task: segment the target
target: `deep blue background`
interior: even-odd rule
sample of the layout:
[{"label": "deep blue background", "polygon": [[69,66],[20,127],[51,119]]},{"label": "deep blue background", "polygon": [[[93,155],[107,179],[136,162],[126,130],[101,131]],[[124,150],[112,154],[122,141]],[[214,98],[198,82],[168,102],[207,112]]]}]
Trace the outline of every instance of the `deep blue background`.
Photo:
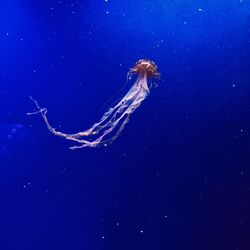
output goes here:
[{"label": "deep blue background", "polygon": [[[246,0],[178,0],[74,1],[1,0],[0,5],[0,210],[0,250],[128,250],[201,250],[250,250],[250,35],[250,3]],[[47,130],[40,116],[25,116],[35,108],[28,96],[32,96],[50,111],[48,115],[54,127],[66,132],[75,132],[83,130],[98,120],[104,111],[101,106],[125,84],[127,71],[140,58],[148,58],[156,62],[162,77],[158,87],[152,89],[150,95],[133,115],[121,136],[108,148],[69,150],[70,142],[53,136]],[[130,86],[127,85],[116,98],[123,95]]]}]

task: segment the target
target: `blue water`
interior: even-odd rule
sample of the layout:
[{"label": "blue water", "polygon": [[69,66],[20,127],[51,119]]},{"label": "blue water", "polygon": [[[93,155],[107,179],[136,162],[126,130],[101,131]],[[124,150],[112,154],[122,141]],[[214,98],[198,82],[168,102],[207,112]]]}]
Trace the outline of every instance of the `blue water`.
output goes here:
[{"label": "blue water", "polygon": [[[0,4],[0,232],[0,250],[183,250],[250,250],[250,244],[250,91],[250,3],[246,0],[194,0],[190,1],[174,0],[103,1],[63,0],[32,1],[2,0]],[[154,60],[162,76],[157,88],[152,88],[149,96],[132,116],[121,136],[111,146],[104,148],[87,148],[73,151],[68,149],[73,143],[50,134],[39,115],[27,117],[26,113],[34,111],[34,105],[28,97],[33,96],[43,107],[48,107],[48,116],[53,126],[65,132],[77,132],[86,129],[99,119],[103,112],[103,104],[126,84],[126,76],[129,69],[138,60],[143,58]],[[130,82],[107,104],[106,109],[116,99],[122,97],[134,82]]]}]

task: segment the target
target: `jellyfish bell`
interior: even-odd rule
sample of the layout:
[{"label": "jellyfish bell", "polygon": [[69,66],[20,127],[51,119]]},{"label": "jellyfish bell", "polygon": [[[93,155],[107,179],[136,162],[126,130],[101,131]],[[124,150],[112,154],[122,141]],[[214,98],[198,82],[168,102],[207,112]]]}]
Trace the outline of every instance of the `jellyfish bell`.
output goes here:
[{"label": "jellyfish bell", "polygon": [[146,59],[141,59],[135,63],[134,67],[130,69],[129,73],[130,75],[137,74],[138,74],[144,77],[150,78],[154,78],[154,77],[159,79],[160,78],[160,74],[158,73],[157,66],[153,61]]},{"label": "jellyfish bell", "polygon": [[76,133],[72,134],[66,133],[61,132],[52,127],[48,119],[47,114],[47,109],[39,106],[38,102],[31,97],[31,99],[34,103],[37,109],[36,111],[26,114],[31,115],[40,113],[48,129],[51,133],[55,135],[80,144],[70,147],[70,149],[74,149],[86,147],[93,147],[106,146],[110,144],[119,136],[130,119],[130,117],[134,112],[141,104],[143,100],[147,97],[150,91],[148,84],[148,78],[159,78],[160,74],[158,73],[156,64],[152,61],[144,59],[137,61],[134,67],[129,70],[128,76],[136,75],[137,73],[138,76],[132,86],[122,99],[113,107],[111,107],[108,111],[104,113],[100,120],[92,125],[89,129]]}]

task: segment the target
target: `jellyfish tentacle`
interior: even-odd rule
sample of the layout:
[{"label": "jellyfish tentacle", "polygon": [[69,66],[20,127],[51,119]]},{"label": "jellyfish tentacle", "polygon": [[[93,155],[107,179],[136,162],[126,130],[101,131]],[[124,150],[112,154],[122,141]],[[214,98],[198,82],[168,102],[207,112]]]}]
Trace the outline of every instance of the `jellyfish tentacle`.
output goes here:
[{"label": "jellyfish tentacle", "polygon": [[[40,113],[49,131],[55,135],[58,136],[81,143],[85,144],[89,144],[89,141],[80,139],[79,138],[93,135],[93,133],[97,131],[95,130],[100,123],[100,122],[95,124],[89,129],[75,134],[71,134],[63,133],[59,131],[52,127],[48,120],[47,115],[47,109],[45,108],[41,108],[36,100],[31,97],[29,98],[35,103],[36,107],[38,110],[34,112],[27,113],[27,115],[32,115]],[[115,117],[118,111],[114,113],[113,117],[112,117],[114,121],[110,123],[113,129],[111,130],[106,129],[106,132],[102,133],[104,134],[91,143],[94,144],[96,140],[101,142],[100,138],[102,139],[103,137],[112,131],[121,119],[122,119],[123,115],[118,119],[114,119],[117,117]],[[112,108],[107,112],[106,113],[101,120],[102,123],[105,120],[109,117],[111,113],[113,113],[115,109],[122,107],[127,100],[122,100],[116,107]],[[130,95],[129,100],[134,98],[139,92],[137,93],[136,91],[135,95],[131,95],[131,92]],[[107,124],[103,125],[101,129],[107,128]]]}]

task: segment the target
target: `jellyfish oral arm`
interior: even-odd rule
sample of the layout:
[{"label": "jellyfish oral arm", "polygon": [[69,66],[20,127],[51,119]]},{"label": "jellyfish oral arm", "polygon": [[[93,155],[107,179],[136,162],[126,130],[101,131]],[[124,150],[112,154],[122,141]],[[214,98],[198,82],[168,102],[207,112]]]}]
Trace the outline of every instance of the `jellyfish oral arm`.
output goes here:
[{"label": "jellyfish oral arm", "polygon": [[[41,108],[37,101],[30,97],[34,103],[38,111],[32,112],[26,114],[29,115],[41,114],[42,117],[49,131],[53,134],[64,138],[68,140],[75,141],[81,145],[69,147],[72,149],[87,147],[96,147],[101,145],[106,146],[112,143],[120,134],[123,130],[125,126],[128,122],[132,113],[139,107],[141,103],[146,97],[150,93],[147,84],[147,77],[145,76],[139,75],[136,81],[129,91],[115,107],[110,108],[102,117],[99,122],[95,123],[92,127],[84,131],[73,134],[64,133],[57,130],[51,126],[48,120],[46,108]],[[107,138],[112,132],[116,129],[116,131],[111,137]],[[92,139],[94,135],[98,137],[93,139]]]}]

